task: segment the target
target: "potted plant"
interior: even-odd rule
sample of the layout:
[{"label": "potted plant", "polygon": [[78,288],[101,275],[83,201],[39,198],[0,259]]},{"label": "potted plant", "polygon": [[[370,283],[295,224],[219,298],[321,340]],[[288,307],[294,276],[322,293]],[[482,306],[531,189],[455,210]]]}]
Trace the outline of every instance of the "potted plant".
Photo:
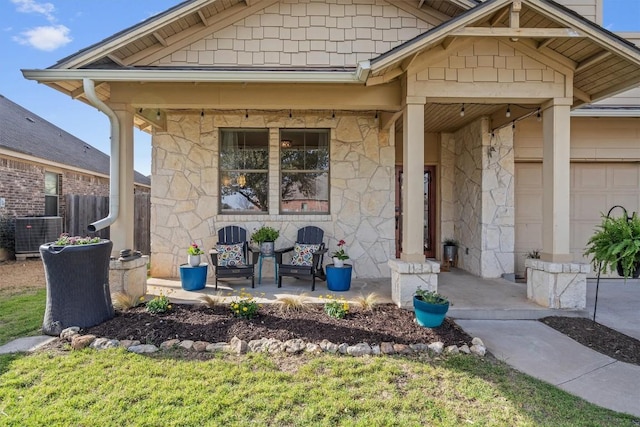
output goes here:
[{"label": "potted plant", "polygon": [[432,328],[439,327],[442,323],[449,308],[449,300],[445,297],[433,291],[423,290],[419,285],[413,297],[414,310],[417,322],[420,326]]},{"label": "potted plant", "polygon": [[271,227],[263,226],[252,233],[251,237],[251,241],[256,242],[260,247],[260,251],[263,255],[268,256],[272,256],[274,252],[274,244],[275,240],[279,237],[279,231]]},{"label": "potted plant", "polygon": [[[534,249],[536,250],[532,250],[525,254],[525,258],[528,259],[540,259],[540,250],[538,249]],[[526,283],[528,274],[528,269],[529,268],[525,267],[524,276],[524,280]]]},{"label": "potted plant", "polygon": [[640,277],[640,219],[636,212],[630,217],[625,214],[621,217],[613,218],[603,215],[602,223],[597,226],[598,230],[589,239],[584,255],[587,256],[592,255],[592,262],[594,269],[604,273],[615,270],[621,276],[625,278],[631,277],[636,278]]},{"label": "potted plant", "polygon": [[342,268],[344,265],[344,261],[348,260],[349,256],[346,254],[344,246],[346,246],[346,242],[344,240],[340,240],[337,245],[339,249],[335,251],[332,255],[334,266],[338,268]]},{"label": "potted plant", "polygon": [[190,246],[187,251],[188,253],[188,262],[190,266],[195,267],[199,265],[201,261],[201,255],[205,253],[204,252],[195,242],[190,245]]},{"label": "potted plant", "polygon": [[458,248],[459,244],[458,241],[452,238],[448,238],[443,241],[443,262],[444,262],[451,266],[455,266],[457,261],[458,252]]},{"label": "potted plant", "polygon": [[113,317],[114,313],[109,286],[109,277],[110,257],[113,245],[112,241],[95,237],[87,237],[71,236],[64,233],[56,241],[43,244],[39,248],[45,271],[47,296],[43,324],[43,333],[50,335],[59,335],[62,330],[71,326],[85,328],[97,325]]}]

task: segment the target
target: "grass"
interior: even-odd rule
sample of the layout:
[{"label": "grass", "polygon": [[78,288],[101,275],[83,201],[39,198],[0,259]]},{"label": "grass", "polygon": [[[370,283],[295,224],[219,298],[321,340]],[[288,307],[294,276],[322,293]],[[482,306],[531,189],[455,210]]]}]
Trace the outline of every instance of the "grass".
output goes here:
[{"label": "grass", "polygon": [[45,308],[46,290],[42,289],[32,290],[19,294],[4,294],[0,293],[0,345],[19,337],[34,335],[38,334],[42,326]]},{"label": "grass", "polygon": [[380,425],[418,426],[423,425],[452,426],[465,425],[524,426],[633,426],[637,419],[591,405],[556,388],[521,374],[498,362],[467,356],[457,356],[434,362],[402,357],[354,358],[328,355],[312,356],[272,356],[256,354],[241,356],[214,356],[208,360],[191,360],[178,351],[153,357],[135,355],[118,349],[98,352],[89,350],[59,354],[41,353],[0,362],[0,423],[7,426],[126,425],[148,426],[263,425],[363,426]]}]

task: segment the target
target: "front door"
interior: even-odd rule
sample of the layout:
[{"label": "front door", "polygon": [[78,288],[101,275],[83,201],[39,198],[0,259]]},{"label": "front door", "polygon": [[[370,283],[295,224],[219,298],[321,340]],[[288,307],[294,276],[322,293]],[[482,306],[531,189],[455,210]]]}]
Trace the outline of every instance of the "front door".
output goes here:
[{"label": "front door", "polygon": [[[425,166],[423,178],[424,182],[424,225],[423,229],[424,239],[424,253],[427,258],[435,258],[435,166]],[[396,166],[396,211],[395,215],[396,225],[396,258],[399,258],[402,251],[402,189],[403,171],[402,166]]]}]

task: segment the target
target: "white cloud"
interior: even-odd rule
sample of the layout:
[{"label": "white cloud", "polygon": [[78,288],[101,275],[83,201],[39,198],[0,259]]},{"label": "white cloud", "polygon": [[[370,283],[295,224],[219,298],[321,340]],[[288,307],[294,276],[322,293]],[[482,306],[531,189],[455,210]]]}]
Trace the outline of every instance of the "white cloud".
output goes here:
[{"label": "white cloud", "polygon": [[72,41],[72,37],[69,37],[70,29],[61,24],[56,26],[46,26],[38,27],[22,32],[20,36],[13,37],[13,40],[23,45],[29,45],[39,50],[48,51],[52,51],[65,45]]},{"label": "white cloud", "polygon": [[28,13],[36,13],[44,15],[49,22],[55,22],[56,19],[53,13],[55,10],[55,6],[51,3],[47,2],[43,3],[39,3],[34,0],[11,0],[17,7],[17,12]]}]

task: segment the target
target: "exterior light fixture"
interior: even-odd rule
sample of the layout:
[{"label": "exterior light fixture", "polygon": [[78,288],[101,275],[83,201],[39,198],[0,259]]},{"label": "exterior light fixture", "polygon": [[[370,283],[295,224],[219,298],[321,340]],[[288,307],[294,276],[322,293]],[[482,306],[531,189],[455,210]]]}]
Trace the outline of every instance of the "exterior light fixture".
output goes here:
[{"label": "exterior light fixture", "polygon": [[506,117],[509,118],[511,117],[511,113],[510,106],[509,103],[506,111]]},{"label": "exterior light fixture", "polygon": [[459,112],[460,117],[464,117],[465,115],[465,107],[463,103],[461,107],[460,114]]}]

